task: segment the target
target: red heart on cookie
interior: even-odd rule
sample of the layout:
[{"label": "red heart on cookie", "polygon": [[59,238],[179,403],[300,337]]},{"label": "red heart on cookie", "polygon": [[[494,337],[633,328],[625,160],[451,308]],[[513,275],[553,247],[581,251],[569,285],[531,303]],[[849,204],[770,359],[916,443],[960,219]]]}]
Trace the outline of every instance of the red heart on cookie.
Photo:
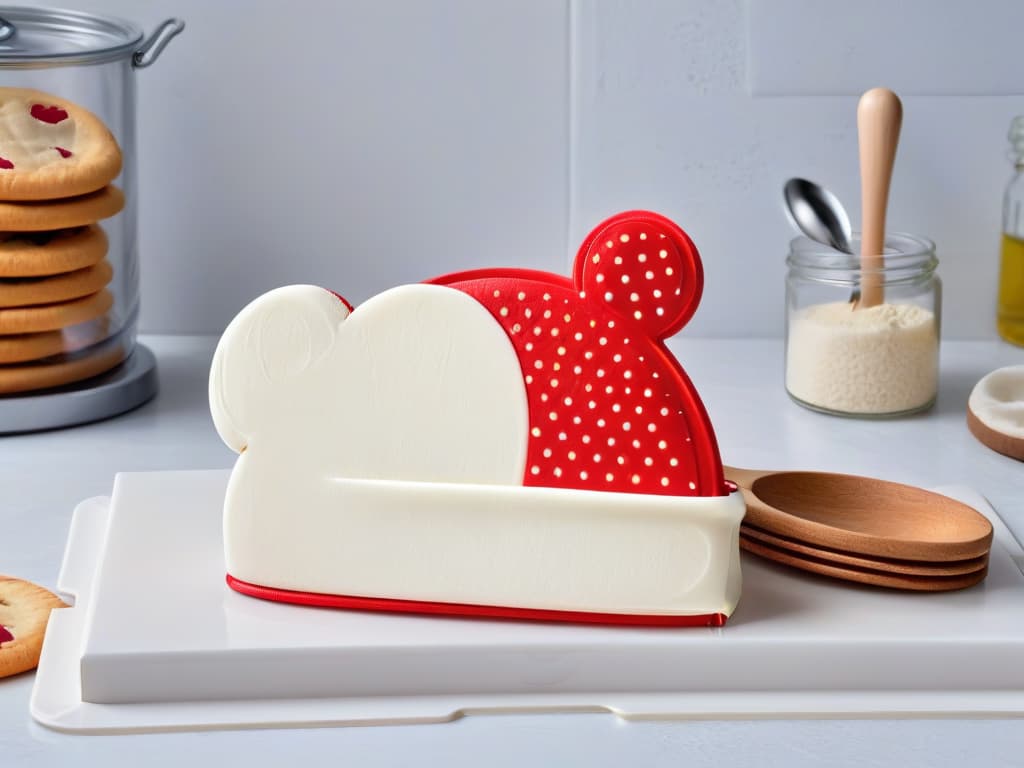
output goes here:
[{"label": "red heart on cookie", "polygon": [[47,106],[38,103],[31,106],[30,113],[34,119],[50,124],[56,124],[68,118],[69,116],[67,111],[55,105]]}]

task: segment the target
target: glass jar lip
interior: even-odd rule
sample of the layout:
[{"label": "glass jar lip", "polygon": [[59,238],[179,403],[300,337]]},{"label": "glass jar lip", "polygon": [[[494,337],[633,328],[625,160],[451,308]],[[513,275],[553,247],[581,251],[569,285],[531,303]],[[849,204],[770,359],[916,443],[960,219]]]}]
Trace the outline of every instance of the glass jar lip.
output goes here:
[{"label": "glass jar lip", "polygon": [[133,55],[143,38],[143,31],[135,24],[119,17],[58,8],[35,8],[19,6],[0,6],[0,18],[10,23],[17,31],[9,38],[0,42],[0,68],[40,64],[95,63]]},{"label": "glass jar lip", "polygon": [[[791,239],[787,265],[815,270],[848,272],[861,270],[860,232],[853,232],[851,238],[852,254],[842,252],[802,235]],[[891,233],[886,236],[884,252],[881,256],[884,264],[876,270],[880,272],[899,271],[916,268],[925,271],[933,270],[938,262],[935,252],[935,243],[929,239],[906,233]]]}]

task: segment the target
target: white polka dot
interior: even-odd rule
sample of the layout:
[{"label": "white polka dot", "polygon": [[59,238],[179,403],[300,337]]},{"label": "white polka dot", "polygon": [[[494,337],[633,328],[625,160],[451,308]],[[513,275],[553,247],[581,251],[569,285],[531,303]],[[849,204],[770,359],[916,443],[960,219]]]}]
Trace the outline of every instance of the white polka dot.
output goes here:
[{"label": "white polka dot", "polygon": [[660,306],[656,308],[656,313],[659,317],[664,315],[664,309]]},{"label": "white polka dot", "polygon": [[614,475],[611,473],[607,473],[605,476],[606,481],[610,483],[614,480]]},{"label": "white polka dot", "polygon": [[542,332],[542,328],[538,326],[534,327],[533,331],[534,335],[539,336]]},{"label": "white polka dot", "polygon": [[603,273],[598,273],[596,276],[596,282],[599,283],[603,282],[605,278]]},{"label": "white polka dot", "polygon": [[621,281],[624,285],[629,283],[629,275],[624,273],[621,277]]},{"label": "white polka dot", "polygon": [[576,332],[574,335],[574,339],[577,341],[581,341],[583,338],[583,334],[580,332]]},{"label": "white polka dot", "polygon": [[543,451],[543,456],[546,458],[550,458],[552,455],[552,450],[549,448],[545,448]]},{"label": "white polka dot", "polygon": [[631,478],[631,482],[635,485],[639,484],[640,482],[640,476],[637,474],[633,474]]},{"label": "white polka dot", "polygon": [[549,412],[549,419],[553,421],[556,421],[558,417],[557,413],[553,411]]},{"label": "white polka dot", "polygon": [[630,339],[627,337],[623,339],[623,343],[624,345],[628,345],[630,343]]},{"label": "white polka dot", "polygon": [[600,463],[601,459],[601,455],[599,453],[595,453],[593,457],[593,461],[596,463]]},{"label": "white polka dot", "polygon": [[560,441],[564,441],[568,438],[565,432],[559,432],[558,434],[558,438]]},{"label": "white polka dot", "polygon": [[555,362],[554,362],[552,367],[554,371],[559,371],[561,367],[559,362],[557,361]]},{"label": "white polka dot", "polygon": [[589,360],[593,358],[593,352],[588,350],[584,352],[584,355],[585,359]]},{"label": "white polka dot", "polygon": [[521,332],[522,328],[521,324],[517,323],[512,326],[512,333],[516,333]]},{"label": "white polka dot", "polygon": [[590,392],[593,390],[593,386],[589,383],[587,383],[584,388],[586,392]]},{"label": "white polka dot", "polygon": [[591,410],[596,408],[596,402],[592,400],[588,402],[588,406]]},{"label": "white polka dot", "polygon": [[537,427],[532,427],[531,432],[532,436],[537,437],[541,436],[541,430]]},{"label": "white polka dot", "polygon": [[605,370],[600,368],[596,370],[596,375],[599,379],[600,378],[605,376]]},{"label": "white polka dot", "polygon": [[615,326],[615,321],[613,320],[609,320],[607,324],[608,326],[608,328],[614,328]]},{"label": "white polka dot", "polygon": [[531,318],[532,314],[532,310],[528,308],[524,309],[524,315],[527,319]]},{"label": "white polka dot", "polygon": [[630,393],[631,395],[631,387],[627,386],[624,389],[625,394],[629,395]]},{"label": "white polka dot", "polygon": [[603,346],[607,344],[607,338],[603,336],[598,339],[598,341],[599,345]]},{"label": "white polka dot", "polygon": [[674,292],[674,295],[678,296],[681,294],[681,290],[680,288],[676,288]]},{"label": "white polka dot", "polygon": [[563,356],[566,354],[566,348],[562,346],[561,346],[556,349],[558,355]]},{"label": "white polka dot", "polygon": [[559,384],[559,380],[553,377],[550,381],[550,386],[553,388],[557,388]]},{"label": "white polka dot", "polygon": [[588,473],[585,471],[581,471],[579,474],[580,479],[584,481],[588,479]]},{"label": "white polka dot", "polygon": [[658,448],[662,450],[666,449],[667,448],[667,444],[665,440],[660,440],[658,443]]},{"label": "white polka dot", "polygon": [[599,428],[601,428],[605,427],[606,423],[606,421],[602,418],[598,419],[596,423]]},{"label": "white polka dot", "polygon": [[648,431],[654,433],[657,429],[656,424],[652,423],[649,423],[647,427]]},{"label": "white polka dot", "polygon": [[552,473],[557,477],[561,477],[562,473],[562,472],[561,468],[557,467],[556,466]]},{"label": "white polka dot", "polygon": [[630,238],[628,234],[621,234],[619,238],[622,243],[624,243],[628,242]]},{"label": "white polka dot", "polygon": [[634,292],[630,294],[630,300],[633,302],[638,302],[639,300],[639,294],[638,294]]},{"label": "white polka dot", "polygon": [[609,447],[613,447],[616,443],[616,441],[614,437],[609,437],[607,441],[607,443]]},{"label": "white polka dot", "polygon": [[539,370],[543,368],[543,362],[540,360],[536,360],[534,364],[534,367]]},{"label": "white polka dot", "polygon": [[544,301],[546,301],[550,300],[551,296],[549,293],[544,293],[542,297]]},{"label": "white polka dot", "polygon": [[666,477],[662,477],[661,480],[661,485],[664,486],[668,486],[669,484],[669,479]]},{"label": "white polka dot", "polygon": [[572,318],[571,314],[567,313],[563,315],[563,321],[567,323],[571,322]]},{"label": "white polka dot", "polygon": [[610,302],[612,301],[614,297],[613,293],[609,291],[604,294],[604,297],[605,301]]},{"label": "white polka dot", "polygon": [[644,462],[645,466],[652,466],[654,462],[652,457],[645,457]]},{"label": "white polka dot", "polygon": [[542,402],[547,402],[549,398],[549,396],[545,393],[541,393],[540,398]]},{"label": "white polka dot", "polygon": [[621,354],[616,353],[613,357],[613,361],[617,363],[621,362],[622,358]]},{"label": "white polka dot", "polygon": [[605,246],[608,248],[612,248],[614,244],[612,240],[608,240],[607,242],[606,240]]},{"label": "white polka dot", "polygon": [[612,411],[616,413],[620,412],[621,410],[621,405],[617,403],[616,403],[612,405]]},{"label": "white polka dot", "polygon": [[550,319],[551,315],[552,315],[551,310],[545,310],[543,314],[544,319]]},{"label": "white polka dot", "polygon": [[671,458],[669,461],[670,466],[674,467],[678,466],[679,462],[680,461],[676,458]]},{"label": "white polka dot", "polygon": [[509,311],[507,307],[501,307],[499,311],[499,314],[504,317],[509,315]]},{"label": "white polka dot", "polygon": [[643,413],[643,407],[639,405],[635,407],[635,413],[639,415]]},{"label": "white polka dot", "polygon": [[595,254],[592,258],[592,262],[595,264],[599,263],[600,259],[599,255]]},{"label": "white polka dot", "polygon": [[639,321],[642,317],[642,312],[638,310],[634,312],[634,318]]},{"label": "white polka dot", "polygon": [[597,324],[595,320],[591,319],[589,322],[589,327],[591,328],[595,328]]},{"label": "white polka dot", "polygon": [[667,407],[663,407],[660,411],[661,416],[666,416],[668,415],[670,411]]},{"label": "white polka dot", "polygon": [[625,464],[625,458],[621,455],[617,457],[617,462],[620,466]]},{"label": "white polka dot", "polygon": [[525,378],[525,383],[530,385],[533,381],[533,376],[531,375],[526,375]]},{"label": "white polka dot", "polygon": [[582,440],[583,444],[589,444],[591,441],[591,437],[588,435],[583,435]]},{"label": "white polka dot", "polygon": [[670,266],[665,269],[665,275],[670,276],[673,274],[673,270]]},{"label": "white polka dot", "polygon": [[500,295],[500,290],[495,290],[493,293],[493,297],[495,298],[499,298],[501,294]]},{"label": "white polka dot", "polygon": [[638,256],[638,261],[642,263],[646,262],[648,256],[644,253],[640,253]]},{"label": "white polka dot", "polygon": [[626,431],[630,431],[631,427],[630,421],[629,423],[628,421],[623,423],[623,430]]},{"label": "white polka dot", "polygon": [[540,474],[540,467],[536,465],[535,465],[531,467],[531,474],[536,475]]},{"label": "white polka dot", "polygon": [[653,293],[654,298],[661,298],[662,296],[662,291],[659,289],[655,289],[654,288]]},{"label": "white polka dot", "polygon": [[694,481],[690,481],[689,484],[689,488],[692,490],[696,490],[696,484]]},{"label": "white polka dot", "polygon": [[520,291],[517,295],[517,299],[521,301],[525,299],[527,297],[526,296],[525,292]]},{"label": "white polka dot", "polygon": [[621,265],[623,262],[622,258],[618,256],[617,255],[614,259],[614,263],[617,265]]},{"label": "white polka dot", "polygon": [[630,379],[632,376],[632,372],[629,370],[623,371],[623,375],[625,379]]},{"label": "white polka dot", "polygon": [[582,419],[578,416],[574,416],[572,420],[574,424],[576,424],[577,425],[581,423]]},{"label": "white polka dot", "polygon": [[663,249],[659,251],[659,257],[663,259],[667,258],[668,254],[667,250]]},{"label": "white polka dot", "polygon": [[654,279],[654,272],[649,270],[645,272],[645,278],[649,280]]},{"label": "white polka dot", "polygon": [[576,455],[575,451],[569,451],[567,455],[570,461],[574,461],[576,459]]},{"label": "white polka dot", "polygon": [[641,448],[641,443],[638,439],[634,439],[632,443],[633,447],[637,449]]},{"label": "white polka dot", "polygon": [[646,240],[647,238],[647,234],[644,232],[640,234],[639,237],[642,240]]}]

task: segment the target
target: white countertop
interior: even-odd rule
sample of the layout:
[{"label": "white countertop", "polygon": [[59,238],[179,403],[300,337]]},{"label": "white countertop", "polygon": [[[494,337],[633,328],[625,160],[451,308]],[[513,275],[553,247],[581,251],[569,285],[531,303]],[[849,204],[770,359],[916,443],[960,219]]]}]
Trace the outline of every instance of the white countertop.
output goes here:
[{"label": "white countertop", "polygon": [[[310,764],[385,765],[419,761],[447,765],[587,764],[594,765],[682,763],[694,766],[777,763],[792,766],[845,765],[1018,766],[1024,763],[1024,741],[1021,720],[882,720],[663,722],[626,723],[606,714],[473,716],[442,725],[309,730],[278,730],[134,736],[70,736],[48,731],[29,720],[28,703],[32,675],[0,681],[0,761],[5,765],[152,765],[279,764],[300,755]],[[716,427],[724,461],[735,466],[832,470],[876,476],[918,485],[968,484],[984,494],[1020,539],[1024,532],[1024,465],[993,453],[973,440],[964,425],[964,403],[976,379],[998,366],[1024,362],[1024,350],[997,343],[954,342],[943,345],[940,399],[930,414],[896,421],[857,421],[817,415],[790,403],[782,387],[781,341],[678,340],[671,345],[703,397]],[[0,439],[0,571],[53,587],[73,506],[84,497],[107,494],[117,471],[229,467],[234,457],[216,436],[206,408],[206,374],[214,342],[212,338],[151,337],[144,340],[159,356],[161,393],[156,400],[116,420],[60,431]]]}]

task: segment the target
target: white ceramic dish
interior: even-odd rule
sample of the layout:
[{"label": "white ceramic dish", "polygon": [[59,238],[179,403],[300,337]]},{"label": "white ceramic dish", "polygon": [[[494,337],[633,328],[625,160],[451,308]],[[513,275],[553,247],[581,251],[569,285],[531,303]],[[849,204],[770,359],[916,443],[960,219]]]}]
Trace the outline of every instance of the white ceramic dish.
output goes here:
[{"label": "white ceramic dish", "polygon": [[136,474],[131,478],[146,502],[112,516],[105,496],[83,502],[75,512],[58,587],[75,605],[52,616],[31,700],[32,717],[51,728],[85,733],[446,721],[476,711],[606,711],[627,718],[673,717],[690,718],[880,715],[1024,714],[1024,573],[1024,553],[981,496],[963,487],[943,491],[983,510],[996,527],[989,577],[982,585],[962,592],[929,595],[896,593],[842,584],[747,559],[745,598],[727,628],[650,629],[443,618],[328,610],[270,603],[239,595],[224,585],[219,511],[228,471]]}]

